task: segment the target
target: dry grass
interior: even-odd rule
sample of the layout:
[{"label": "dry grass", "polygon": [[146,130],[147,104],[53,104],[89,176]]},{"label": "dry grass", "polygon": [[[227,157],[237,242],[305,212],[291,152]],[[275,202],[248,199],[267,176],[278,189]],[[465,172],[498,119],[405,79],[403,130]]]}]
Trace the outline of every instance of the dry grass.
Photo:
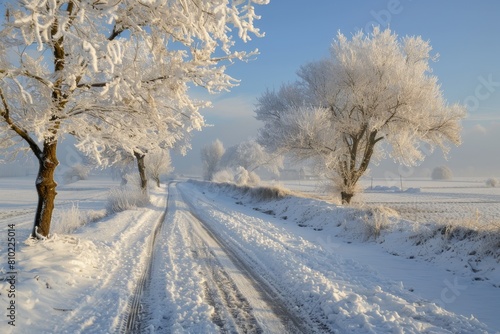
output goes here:
[{"label": "dry grass", "polygon": [[283,187],[277,186],[271,186],[267,187],[263,186],[257,187],[250,187],[249,191],[251,196],[256,199],[260,201],[266,201],[285,198],[285,197],[293,195],[291,191]]},{"label": "dry grass", "polygon": [[73,232],[78,228],[83,226],[87,224],[101,219],[107,215],[106,210],[93,210],[81,211],[78,207],[78,205],[73,204],[71,208],[57,212],[55,216],[54,222],[51,230],[53,233],[64,234],[69,234]]},{"label": "dry grass", "polygon": [[147,206],[150,202],[149,195],[141,190],[139,187],[133,186],[127,186],[123,187],[119,187],[111,189],[108,195],[108,210],[111,212],[119,212],[140,207]]},{"label": "dry grass", "polygon": [[394,210],[390,208],[383,206],[377,206],[369,209],[365,209],[366,213],[363,219],[365,226],[365,231],[366,239],[372,238],[377,239],[380,235],[382,230],[387,229],[392,224],[391,219],[398,218],[399,217],[398,213]]},{"label": "dry grass", "polygon": [[480,259],[485,256],[491,256],[498,261],[500,261],[500,222],[496,220],[486,220],[478,212],[470,216],[459,219],[441,219],[437,222],[425,224],[429,228],[425,232],[418,233],[412,237],[417,245],[423,244],[436,239],[443,241],[442,245],[442,249],[447,251],[455,249],[458,247],[465,247],[469,250],[467,255],[476,257]]},{"label": "dry grass", "polygon": [[440,227],[439,230],[443,236],[443,239],[452,243],[454,242],[466,240],[474,241],[479,244],[479,248],[475,250],[477,253],[487,255],[493,255],[495,258],[500,259],[500,221],[485,221],[477,211],[474,217],[467,217],[463,219],[443,222],[439,223]]}]

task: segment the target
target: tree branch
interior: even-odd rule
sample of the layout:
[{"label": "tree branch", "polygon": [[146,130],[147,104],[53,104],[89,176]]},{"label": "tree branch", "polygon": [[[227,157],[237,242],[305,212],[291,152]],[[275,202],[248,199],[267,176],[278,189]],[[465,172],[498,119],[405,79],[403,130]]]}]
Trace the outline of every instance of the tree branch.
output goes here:
[{"label": "tree branch", "polygon": [[111,34],[108,38],[109,41],[111,41],[118,37],[121,33],[125,31],[125,29],[117,29],[116,22],[113,28],[113,29],[113,30]]},{"label": "tree branch", "polygon": [[[84,88],[82,87],[91,88],[101,88],[106,86],[109,82],[100,82],[96,83],[81,83],[76,86],[79,88]],[[143,83],[152,83],[157,81],[164,80],[171,78],[173,76],[168,75],[164,75],[164,76],[157,77],[152,79],[140,81]],[[117,78],[116,76],[115,79]]]},{"label": "tree branch", "polygon": [[0,98],[4,108],[4,112],[0,112],[0,116],[3,117],[6,122],[14,132],[16,132],[29,146],[38,160],[42,159],[43,152],[33,138],[29,135],[27,131],[16,125],[10,116],[10,110],[6,99],[2,89],[0,87]]},{"label": "tree branch", "polygon": [[0,74],[4,74],[4,77],[11,77],[18,76],[18,75],[27,77],[35,80],[38,81],[48,87],[52,89],[53,88],[53,84],[52,82],[41,77],[33,74],[25,70],[14,70],[10,71],[8,70],[0,69]]}]

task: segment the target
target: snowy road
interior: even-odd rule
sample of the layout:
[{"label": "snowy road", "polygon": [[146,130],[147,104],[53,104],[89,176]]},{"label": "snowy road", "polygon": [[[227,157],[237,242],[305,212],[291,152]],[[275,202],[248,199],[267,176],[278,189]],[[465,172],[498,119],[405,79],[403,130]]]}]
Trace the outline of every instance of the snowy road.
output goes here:
[{"label": "snowy road", "polygon": [[212,193],[196,184],[182,183],[170,185],[167,215],[159,235],[153,258],[151,277],[143,298],[143,311],[140,322],[140,332],[207,333],[345,333],[361,333],[403,332],[408,333],[460,333],[485,332],[482,323],[449,312],[410,293],[399,284],[377,274],[351,260],[333,255],[320,246],[292,233],[265,214],[244,206],[224,194]]},{"label": "snowy road", "polygon": [[[151,189],[151,203],[147,206],[109,214],[78,228],[70,234],[57,233],[47,240],[35,242],[23,239],[30,233],[32,217],[18,214],[30,207],[28,202],[7,201],[13,192],[17,198],[28,198],[17,189],[4,192],[4,220],[16,225],[17,244],[16,263],[16,327],[0,322],[0,333],[295,333],[497,333],[498,289],[493,271],[490,280],[466,282],[466,277],[448,273],[443,266],[387,254],[378,243],[345,241],[342,233],[357,233],[359,210],[336,206],[312,199],[293,196],[272,199],[255,197],[244,188],[190,181]],[[106,204],[106,183],[98,180],[76,183],[60,200],[80,199],[78,206],[91,212],[101,211]],[[0,303],[6,306],[10,299],[4,291],[10,287],[0,275]],[[0,243],[0,257],[6,259],[6,248]],[[395,269],[407,268],[408,274],[402,275]],[[382,246],[392,242],[388,233]],[[0,272],[7,272],[4,260]],[[396,251],[402,252],[405,245],[401,244]],[[6,236],[5,225],[0,234]],[[83,194],[79,189],[90,189]]]},{"label": "snowy road", "polygon": [[[169,198],[166,218],[158,236],[158,241],[152,257],[152,271],[144,285],[141,315],[137,325],[128,325],[131,332],[136,329],[140,332],[164,332],[175,331],[179,325],[189,332],[254,333],[313,333],[319,330],[288,309],[273,289],[246,260],[240,253],[222,239],[208,224],[198,217],[191,206],[194,203],[185,201],[174,182],[169,188]],[[169,302],[180,306],[180,313],[176,311]]]}]

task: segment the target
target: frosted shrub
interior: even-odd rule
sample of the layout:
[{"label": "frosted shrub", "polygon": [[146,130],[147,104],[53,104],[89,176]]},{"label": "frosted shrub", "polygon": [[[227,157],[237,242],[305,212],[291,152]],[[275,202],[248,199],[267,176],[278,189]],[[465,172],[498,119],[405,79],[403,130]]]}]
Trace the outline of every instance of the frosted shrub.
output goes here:
[{"label": "frosted shrub", "polygon": [[251,188],[250,193],[252,197],[260,201],[265,201],[281,199],[291,195],[292,193],[287,189],[280,186],[267,186],[263,187],[259,187]]},{"label": "frosted shrub", "polygon": [[494,178],[490,178],[486,180],[486,183],[485,181],[487,187],[497,187],[499,182],[498,179]]},{"label": "frosted shrub", "polygon": [[64,172],[63,177],[63,179],[66,184],[68,183],[75,182],[81,180],[86,180],[88,177],[90,172],[90,168],[89,167],[82,164],[76,164],[68,169],[68,170]]},{"label": "frosted shrub", "polygon": [[236,168],[235,183],[238,185],[245,185],[248,183],[249,179],[249,172],[244,168],[240,166]]},{"label": "frosted shrub", "polygon": [[53,229],[53,233],[67,234],[71,233],[77,228],[81,226],[85,225],[86,222],[83,215],[80,211],[77,205],[73,204],[70,209],[60,211],[57,216]]},{"label": "frosted shrub", "polygon": [[252,186],[256,186],[260,184],[261,180],[259,176],[255,172],[246,170],[246,169],[242,167],[238,167],[236,171],[235,180],[236,184],[241,186],[245,185]]},{"label": "frosted shrub", "polygon": [[234,181],[234,177],[233,172],[229,169],[225,169],[220,171],[219,171],[214,174],[212,179],[214,182],[225,183],[233,183]]},{"label": "frosted shrub", "polygon": [[117,187],[110,190],[108,197],[108,210],[111,212],[119,212],[124,211],[130,209],[134,209],[138,207],[143,207],[149,204],[149,198],[148,194],[142,191],[140,187],[134,186],[126,186],[122,187]]},{"label": "frosted shrub", "polygon": [[488,231],[482,235],[483,239],[480,250],[483,254],[490,255],[498,261],[500,261],[500,223],[496,222],[496,223],[491,222],[489,226],[489,231]]},{"label": "frosted shrub", "polygon": [[399,217],[396,211],[392,209],[386,207],[380,206],[381,207],[376,207],[369,210],[368,211],[364,218],[366,239],[374,238],[375,239],[379,237],[383,229],[387,229],[391,223],[391,217]]},{"label": "frosted shrub", "polygon": [[64,234],[69,234],[73,232],[78,228],[83,226],[91,222],[101,219],[106,216],[106,210],[91,210],[81,211],[77,205],[73,204],[71,208],[59,211],[56,215],[52,231],[55,233]]},{"label": "frosted shrub", "polygon": [[451,169],[446,166],[439,166],[441,167],[436,167],[432,172],[431,176],[433,180],[448,180],[452,179],[453,175]]},{"label": "frosted shrub", "polygon": [[261,181],[260,177],[254,172],[249,172],[249,175],[248,184],[254,186],[259,185]]},{"label": "frosted shrub", "polygon": [[237,185],[242,186],[246,185],[255,186],[259,184],[261,180],[259,176],[254,172],[250,172],[244,168],[240,166],[234,170],[229,168],[216,172],[213,176],[212,181],[220,183],[233,183]]}]

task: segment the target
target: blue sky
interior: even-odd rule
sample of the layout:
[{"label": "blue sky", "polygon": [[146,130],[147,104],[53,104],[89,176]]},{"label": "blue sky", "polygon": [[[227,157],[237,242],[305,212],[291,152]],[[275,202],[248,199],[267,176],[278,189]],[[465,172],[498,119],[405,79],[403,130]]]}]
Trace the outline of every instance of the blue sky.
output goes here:
[{"label": "blue sky", "polygon": [[[492,0],[484,1],[460,1],[401,0],[367,1],[295,0],[284,1],[274,0],[269,5],[258,8],[262,18],[258,24],[267,36],[263,38],[256,38],[248,45],[259,48],[261,53],[256,60],[247,64],[238,64],[229,70],[236,77],[242,80],[241,86],[233,90],[233,94],[247,94],[258,95],[267,87],[278,87],[282,82],[296,80],[295,72],[302,64],[327,56],[333,39],[339,30],[348,36],[361,29],[365,31],[375,24],[390,28],[400,36],[411,35],[419,35],[430,41],[434,52],[440,54],[440,60],[432,65],[434,72],[440,79],[446,97],[451,101],[461,101],[470,95],[474,95],[479,76],[486,78],[491,74],[500,81],[500,2]],[[483,103],[484,107],[490,107],[490,103]],[[497,105],[500,98],[500,94],[496,99]]]},{"label": "blue sky", "polygon": [[[199,169],[199,147],[219,137],[227,147],[255,135],[261,124],[253,119],[253,107],[258,96],[267,88],[278,88],[282,83],[296,80],[296,71],[302,64],[328,56],[330,45],[339,30],[347,37],[359,30],[367,31],[373,24],[390,28],[400,36],[419,35],[432,44],[434,54],[439,53],[439,60],[431,65],[442,86],[445,98],[451,103],[459,102],[469,105],[469,114],[464,124],[463,145],[451,151],[446,162],[440,152],[428,158],[421,168],[432,168],[436,165],[447,164],[459,174],[470,175],[475,173],[500,175],[500,152],[496,146],[500,138],[500,2],[493,0],[476,1],[452,0],[435,1],[427,0],[342,1],[326,0],[271,0],[270,5],[257,7],[257,13],[263,17],[257,24],[267,35],[263,38],[254,38],[245,48],[258,48],[261,52],[257,59],[248,63],[237,63],[229,68],[229,73],[242,81],[240,86],[233,88],[231,92],[211,97],[214,102],[214,108],[204,113],[206,120],[214,126],[194,135],[193,149],[186,158],[175,157],[176,171],[188,173]],[[389,163],[384,163],[377,167],[372,168],[375,174],[382,174],[384,169],[397,170],[397,166]]]},{"label": "blue sky", "polygon": [[[247,63],[236,63],[228,68],[228,73],[242,82],[229,93],[208,96],[214,103],[214,107],[203,112],[206,119],[212,126],[194,134],[192,142],[193,148],[186,157],[174,156],[174,164],[178,173],[188,174],[200,172],[200,148],[205,144],[219,137],[227,147],[256,135],[261,124],[254,119],[253,109],[257,98],[266,88],[278,88],[282,83],[296,80],[296,71],[303,64],[328,56],[330,45],[339,30],[348,37],[360,29],[365,31],[375,24],[384,28],[388,26],[400,36],[419,35],[430,41],[434,53],[440,53],[439,61],[432,64],[434,74],[438,76],[445,96],[450,103],[460,102],[469,105],[469,115],[464,122],[463,145],[451,151],[447,161],[443,160],[441,152],[428,157],[421,167],[428,168],[447,163],[457,174],[470,175],[476,173],[500,176],[500,154],[497,144],[500,139],[500,0],[467,1],[463,0],[363,0],[342,1],[336,0],[272,0],[269,5],[257,7],[256,12],[263,17],[256,24],[267,35],[263,38],[255,38],[247,44],[237,43],[238,48],[249,50],[256,48],[260,49],[260,55],[254,60]],[[378,167],[373,168],[373,172],[381,174],[387,170],[397,170],[397,166],[390,163],[383,163]],[[6,1],[0,0],[0,7]]]}]

